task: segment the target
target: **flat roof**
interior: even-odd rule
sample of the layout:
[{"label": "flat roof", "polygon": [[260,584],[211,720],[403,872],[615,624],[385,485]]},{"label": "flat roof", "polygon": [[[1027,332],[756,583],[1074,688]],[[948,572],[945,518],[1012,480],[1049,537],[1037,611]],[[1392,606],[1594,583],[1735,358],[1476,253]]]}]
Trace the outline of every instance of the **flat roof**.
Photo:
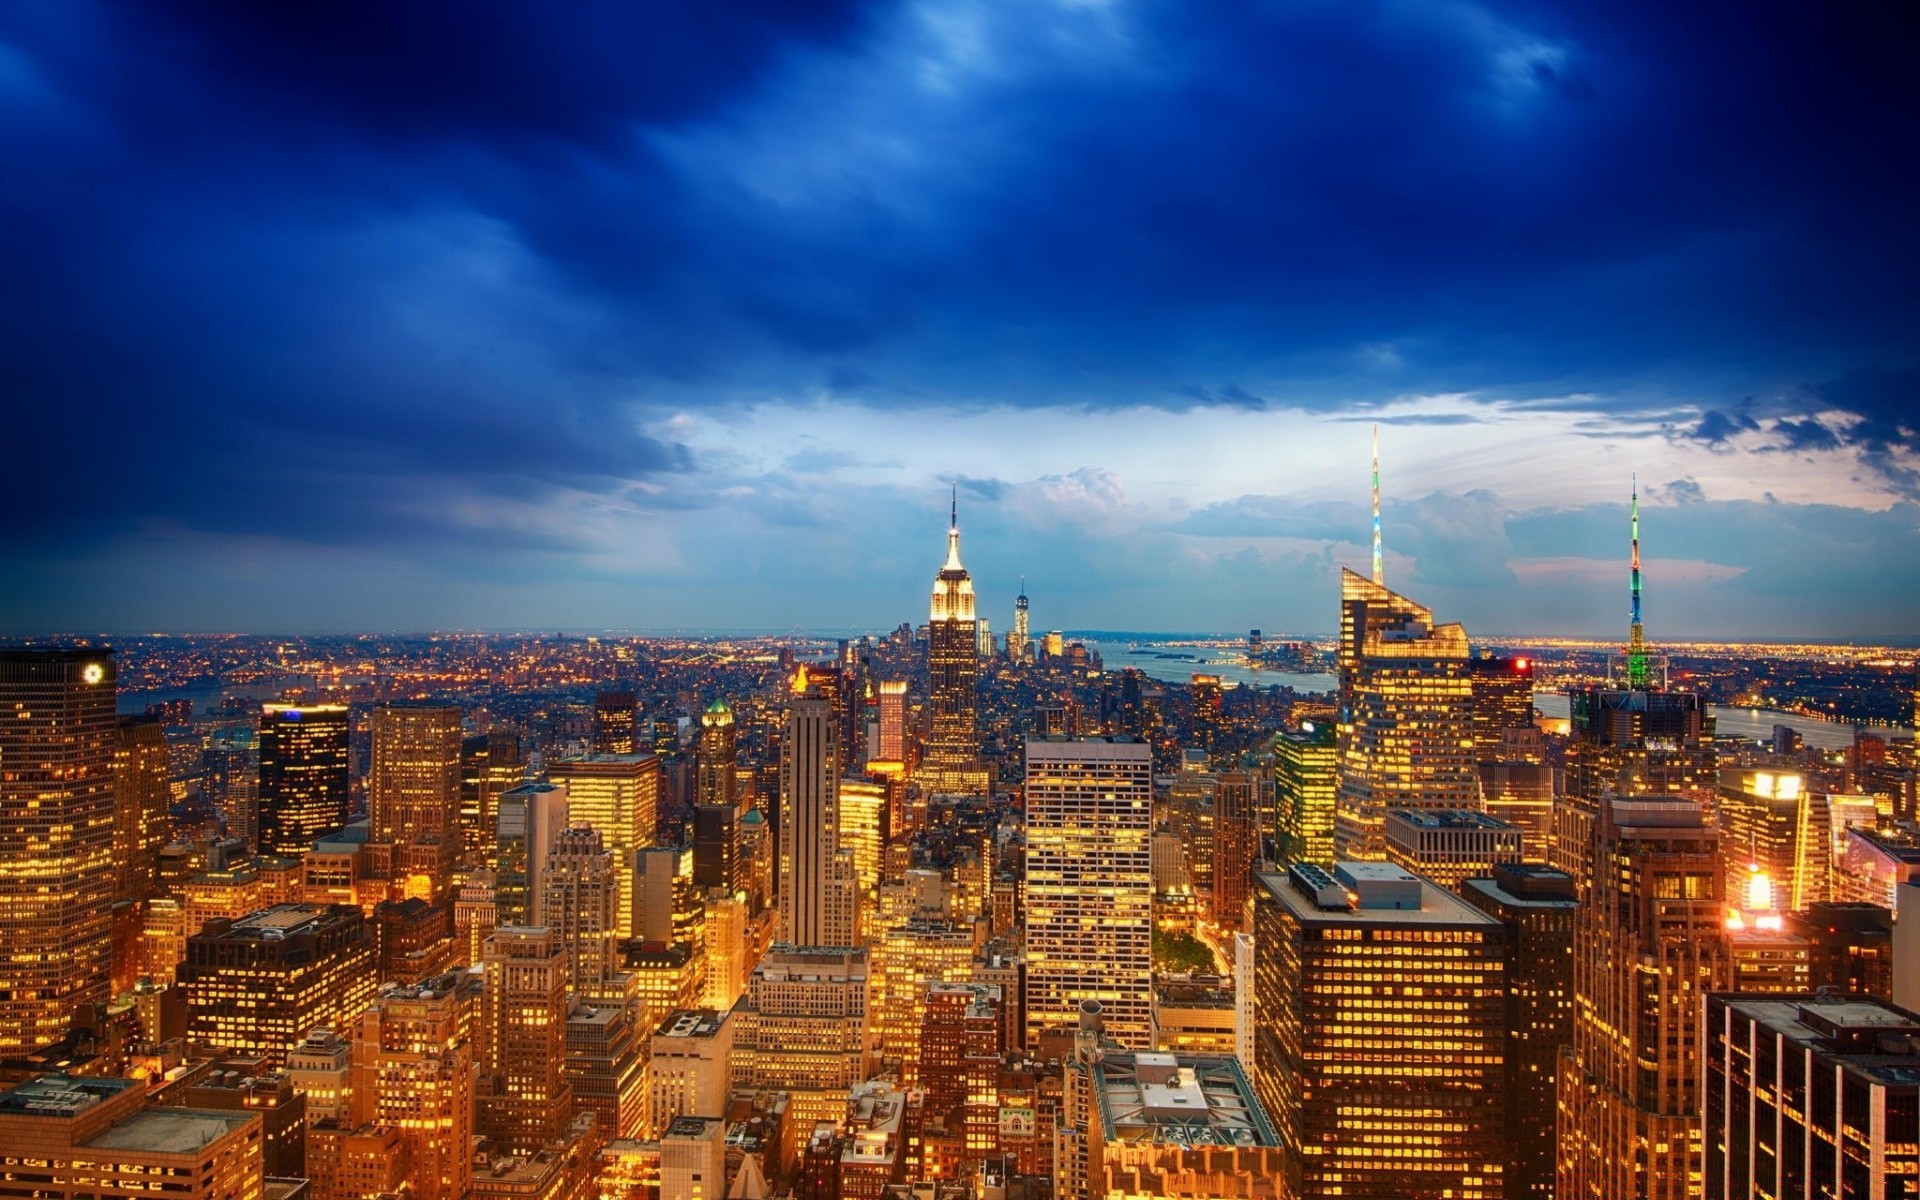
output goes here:
[{"label": "flat roof", "polygon": [[76,1077],[58,1074],[46,1074],[29,1080],[0,1093],[0,1111],[40,1116],[73,1116],[100,1102],[136,1086],[135,1081],[121,1078]]},{"label": "flat roof", "polygon": [[[1297,890],[1284,874],[1260,873],[1254,877],[1278,902],[1282,904],[1304,925],[1321,926],[1377,925],[1381,926],[1442,925],[1499,927],[1499,923],[1444,888],[1417,876],[1410,877],[1419,883],[1420,908],[1341,908],[1322,910],[1313,899]],[[1390,867],[1394,872],[1405,873],[1390,864],[1343,864],[1342,866]]]},{"label": "flat roof", "polygon": [[1103,1124],[1109,1141],[1260,1147],[1279,1146],[1279,1137],[1255,1098],[1252,1087],[1235,1057],[1141,1052],[1106,1055],[1097,1062],[1093,1075]]},{"label": "flat roof", "polygon": [[1395,808],[1387,810],[1387,820],[1394,820],[1423,829],[1458,829],[1517,830],[1518,826],[1483,813],[1469,809],[1422,809]]},{"label": "flat roof", "polygon": [[125,1150],[149,1153],[192,1154],[243,1126],[254,1117],[252,1112],[228,1112],[157,1106],[149,1108],[89,1139],[85,1144],[88,1148]]},{"label": "flat roof", "polygon": [[1533,896],[1518,894],[1501,887],[1497,880],[1490,878],[1472,878],[1462,881],[1462,886],[1490,896],[1502,904],[1518,908],[1530,908],[1572,910],[1578,907],[1577,900],[1571,897]]},{"label": "flat roof", "polygon": [[[1869,1081],[1888,1086],[1920,1086],[1920,1016],[1866,996],[1834,997],[1814,994],[1749,996],[1734,994],[1716,994],[1711,997],[1794,1043],[1806,1046],[1819,1057]],[[1836,1043],[1835,1032],[1874,1039],[1872,1051],[1840,1048]]]}]

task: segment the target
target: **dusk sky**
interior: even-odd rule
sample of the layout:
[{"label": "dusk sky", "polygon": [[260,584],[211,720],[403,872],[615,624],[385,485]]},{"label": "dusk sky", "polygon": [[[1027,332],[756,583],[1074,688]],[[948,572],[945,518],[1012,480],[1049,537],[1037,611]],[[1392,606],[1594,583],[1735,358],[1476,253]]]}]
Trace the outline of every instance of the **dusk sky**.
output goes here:
[{"label": "dusk sky", "polygon": [[994,629],[1005,630],[1024,573],[1036,628],[1323,631],[1337,624],[1337,568],[1368,561],[1368,423],[1381,424],[1387,581],[1475,633],[1625,635],[1628,478],[1640,477],[1650,637],[1920,635],[1920,81],[1909,4],[1139,2],[258,4],[58,1],[0,6],[0,397],[0,631],[875,628],[924,619],[956,482],[965,558]]}]

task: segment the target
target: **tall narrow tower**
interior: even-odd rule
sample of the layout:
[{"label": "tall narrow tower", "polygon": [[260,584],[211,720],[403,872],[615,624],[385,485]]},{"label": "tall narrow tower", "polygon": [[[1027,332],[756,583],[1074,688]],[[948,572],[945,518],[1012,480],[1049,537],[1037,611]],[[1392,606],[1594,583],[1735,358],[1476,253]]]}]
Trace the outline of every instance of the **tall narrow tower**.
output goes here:
[{"label": "tall narrow tower", "polygon": [[1627,652],[1627,685],[1629,689],[1643,689],[1649,686],[1650,672],[1642,622],[1641,599],[1642,595],[1640,545],[1638,527],[1637,476],[1632,476],[1630,510],[1631,546],[1630,621],[1630,634]]},{"label": "tall narrow tower", "polygon": [[372,839],[393,846],[397,871],[406,879],[409,892],[436,901],[448,894],[463,840],[459,826],[460,787],[461,715],[457,705],[395,702],[376,706],[372,716],[372,768],[367,787]]},{"label": "tall narrow tower", "polygon": [[1014,657],[1023,661],[1030,657],[1029,600],[1025,592],[1023,575],[1020,582],[1020,591],[1015,603],[1015,610],[1013,634],[1014,638]]},{"label": "tall narrow tower", "polygon": [[803,947],[848,947],[855,944],[856,922],[850,863],[843,863],[838,843],[838,788],[841,772],[839,729],[827,697],[807,690],[805,669],[797,679],[781,742],[780,820],[778,829],[780,941]]},{"label": "tall narrow tower", "polygon": [[1372,425],[1372,467],[1371,471],[1372,499],[1372,580],[1376,585],[1384,585],[1384,569],[1380,501],[1380,478],[1378,424]]},{"label": "tall narrow tower", "polygon": [[956,490],[948,532],[946,558],[933,586],[928,634],[928,664],[931,728],[919,778],[929,793],[984,794],[988,789],[987,775],[980,762],[977,723],[978,648],[976,642],[976,608],[971,577],[960,561]]}]

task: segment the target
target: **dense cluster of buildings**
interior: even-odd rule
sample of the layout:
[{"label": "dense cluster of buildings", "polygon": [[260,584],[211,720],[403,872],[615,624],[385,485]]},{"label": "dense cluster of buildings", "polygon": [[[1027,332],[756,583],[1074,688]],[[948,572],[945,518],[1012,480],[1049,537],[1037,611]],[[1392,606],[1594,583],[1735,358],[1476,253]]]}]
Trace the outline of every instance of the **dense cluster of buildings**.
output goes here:
[{"label": "dense cluster of buildings", "polygon": [[1613,677],[1573,689],[1564,728],[1538,719],[1529,661],[1484,649],[1381,578],[1342,573],[1334,694],[1231,687],[1200,673],[1185,690],[1103,664],[1056,633],[1033,637],[1024,587],[1002,643],[979,615],[954,516],[925,626],[842,644],[822,661],[776,646],[706,664],[583,676],[592,700],[311,687],[250,707],[119,716],[114,652],[87,645],[0,651],[0,1194],[26,1198],[169,1194],[189,1200],[874,1198],[1391,1197],[1395,1200],[1920,1195],[1920,917],[1892,918],[1920,885],[1913,743],[1876,736],[1842,752],[1724,743],[1700,694],[1670,686],[1639,625],[1636,506],[1631,636]]}]

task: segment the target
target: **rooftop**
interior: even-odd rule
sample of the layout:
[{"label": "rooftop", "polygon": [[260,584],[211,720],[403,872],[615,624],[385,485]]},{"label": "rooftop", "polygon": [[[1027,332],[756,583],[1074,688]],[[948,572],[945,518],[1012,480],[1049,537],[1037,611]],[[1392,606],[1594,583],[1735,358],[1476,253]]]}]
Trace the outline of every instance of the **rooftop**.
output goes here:
[{"label": "rooftop", "polygon": [[[1406,925],[1497,927],[1498,923],[1447,890],[1416,876],[1410,876],[1418,885],[1418,907],[1396,908],[1324,908],[1317,904],[1313,895],[1298,888],[1285,874],[1260,873],[1255,878],[1274,900],[1282,905],[1302,924],[1307,926]],[[1389,863],[1364,865],[1389,867]],[[1342,863],[1342,867],[1361,865]]]},{"label": "rooftop", "polygon": [[1862,996],[1836,997],[1813,994],[1789,995],[1760,995],[1721,994],[1711,997],[1795,1043],[1809,1047],[1823,1059],[1837,1063],[1848,1072],[1885,1086],[1920,1087],[1920,1016],[1885,1002]]},{"label": "rooftop", "polygon": [[149,1108],[89,1139],[85,1144],[88,1148],[121,1150],[162,1154],[192,1154],[245,1125],[254,1116],[247,1112],[228,1112],[157,1106]]},{"label": "rooftop", "polygon": [[83,1078],[49,1073],[26,1081],[0,1094],[0,1111],[36,1116],[74,1116],[102,1101],[137,1086],[134,1080],[115,1078]]},{"label": "rooftop", "polygon": [[1251,1085],[1235,1057],[1138,1052],[1105,1055],[1094,1066],[1094,1078],[1099,1108],[1108,1141],[1230,1146],[1279,1146],[1278,1135],[1255,1099]]},{"label": "rooftop", "polygon": [[1468,809],[1390,809],[1387,813],[1387,820],[1400,822],[1422,829],[1458,829],[1515,830],[1518,826],[1483,813]]}]

